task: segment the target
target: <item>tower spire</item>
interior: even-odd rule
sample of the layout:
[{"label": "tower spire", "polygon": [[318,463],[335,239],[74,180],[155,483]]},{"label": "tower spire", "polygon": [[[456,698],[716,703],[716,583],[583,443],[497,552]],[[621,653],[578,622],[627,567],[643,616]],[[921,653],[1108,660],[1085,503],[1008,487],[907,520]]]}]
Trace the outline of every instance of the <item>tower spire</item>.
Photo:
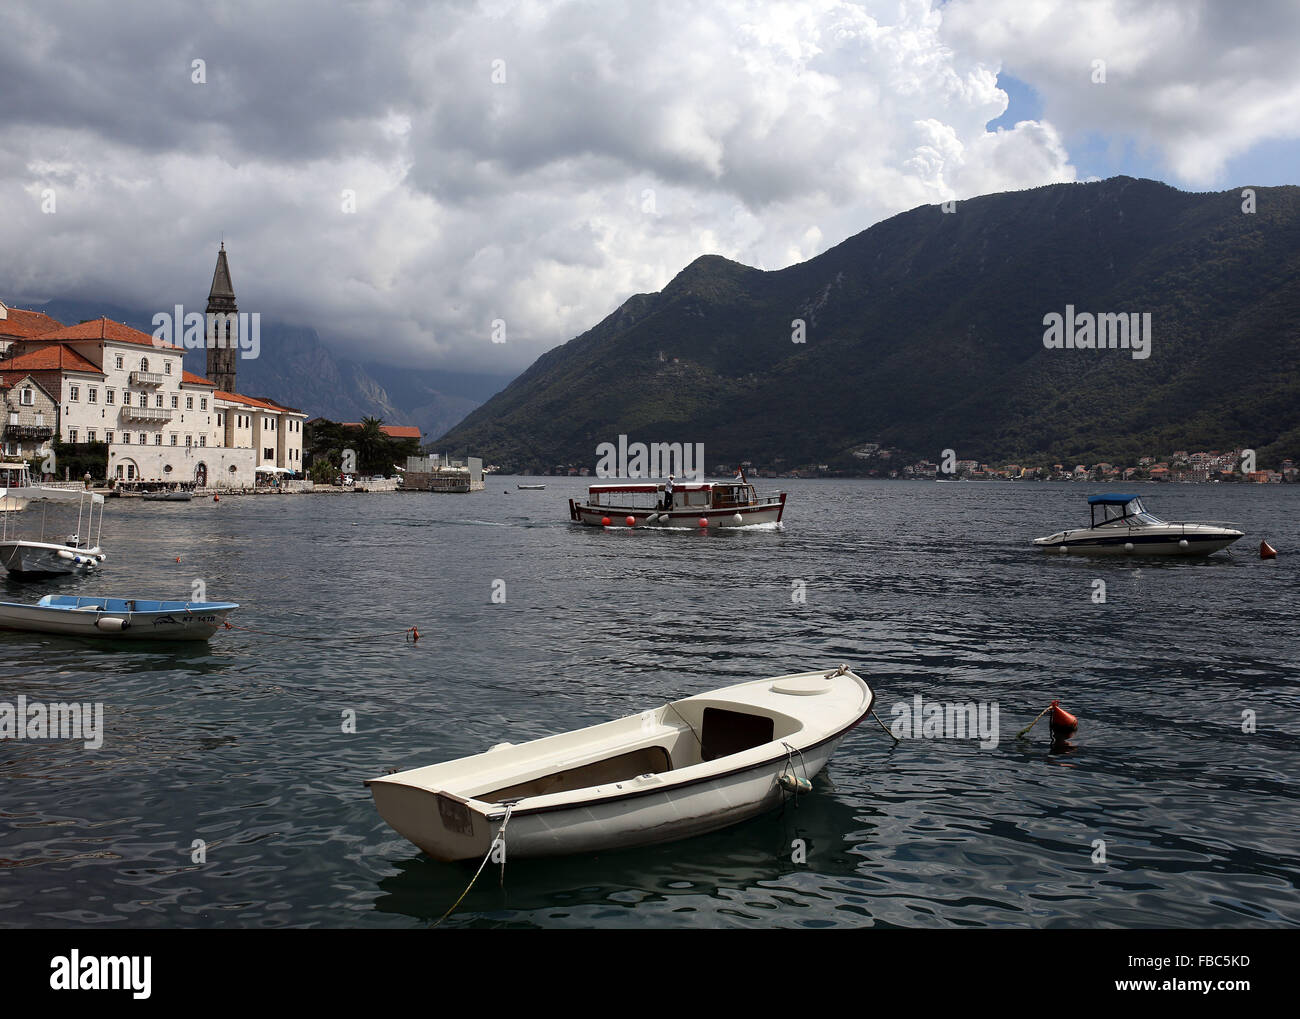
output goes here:
[{"label": "tower spire", "polygon": [[235,393],[238,338],[238,311],[223,240],[222,239],[210,290],[206,311],[207,378],[223,391]]}]

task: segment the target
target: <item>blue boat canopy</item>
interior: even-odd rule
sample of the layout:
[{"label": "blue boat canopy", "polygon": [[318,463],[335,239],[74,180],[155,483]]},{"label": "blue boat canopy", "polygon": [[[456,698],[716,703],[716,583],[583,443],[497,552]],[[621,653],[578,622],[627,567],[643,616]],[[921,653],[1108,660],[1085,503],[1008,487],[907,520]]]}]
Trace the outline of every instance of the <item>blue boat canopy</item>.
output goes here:
[{"label": "blue boat canopy", "polygon": [[1093,505],[1101,504],[1104,505],[1124,505],[1140,497],[1134,494],[1112,494],[1091,495],[1088,499],[1088,504]]}]

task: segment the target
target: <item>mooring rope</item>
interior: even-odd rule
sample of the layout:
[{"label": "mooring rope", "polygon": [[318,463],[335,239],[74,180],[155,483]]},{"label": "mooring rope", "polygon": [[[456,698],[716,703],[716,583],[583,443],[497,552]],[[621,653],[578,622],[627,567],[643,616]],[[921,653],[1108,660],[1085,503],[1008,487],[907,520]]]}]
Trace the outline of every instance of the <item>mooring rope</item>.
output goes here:
[{"label": "mooring rope", "polygon": [[[432,926],[437,927],[457,908],[472,888],[491,857],[499,841],[504,849],[504,834],[513,809],[514,803],[506,804],[506,811],[500,828],[496,836],[490,844],[488,850],[475,875],[457,900]],[[501,878],[502,885],[504,878],[505,855],[503,851]]]}]

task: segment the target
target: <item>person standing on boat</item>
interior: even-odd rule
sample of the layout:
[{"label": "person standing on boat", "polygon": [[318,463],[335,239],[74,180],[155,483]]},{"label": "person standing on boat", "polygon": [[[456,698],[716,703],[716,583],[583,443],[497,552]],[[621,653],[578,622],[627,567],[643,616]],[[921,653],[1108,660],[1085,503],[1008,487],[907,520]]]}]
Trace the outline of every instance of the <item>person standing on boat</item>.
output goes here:
[{"label": "person standing on boat", "polygon": [[673,502],[674,476],[670,474],[669,478],[664,487],[664,501],[661,509],[668,510],[672,508]]}]

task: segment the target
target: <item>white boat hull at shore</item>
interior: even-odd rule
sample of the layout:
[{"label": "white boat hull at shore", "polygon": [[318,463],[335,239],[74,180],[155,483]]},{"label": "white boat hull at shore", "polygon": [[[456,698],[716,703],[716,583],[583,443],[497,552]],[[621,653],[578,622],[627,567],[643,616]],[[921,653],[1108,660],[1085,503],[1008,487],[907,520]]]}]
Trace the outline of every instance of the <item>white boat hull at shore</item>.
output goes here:
[{"label": "white boat hull at shore", "polygon": [[389,825],[430,856],[440,860],[474,859],[486,855],[510,809],[505,842],[512,856],[554,856],[668,842],[722,829],[777,807],[789,795],[782,778],[811,779],[822,770],[845,735],[869,713],[874,696],[865,682],[846,669],[758,680],[691,697],[616,721],[515,746],[504,745],[479,755],[367,781],[379,811]]}]

